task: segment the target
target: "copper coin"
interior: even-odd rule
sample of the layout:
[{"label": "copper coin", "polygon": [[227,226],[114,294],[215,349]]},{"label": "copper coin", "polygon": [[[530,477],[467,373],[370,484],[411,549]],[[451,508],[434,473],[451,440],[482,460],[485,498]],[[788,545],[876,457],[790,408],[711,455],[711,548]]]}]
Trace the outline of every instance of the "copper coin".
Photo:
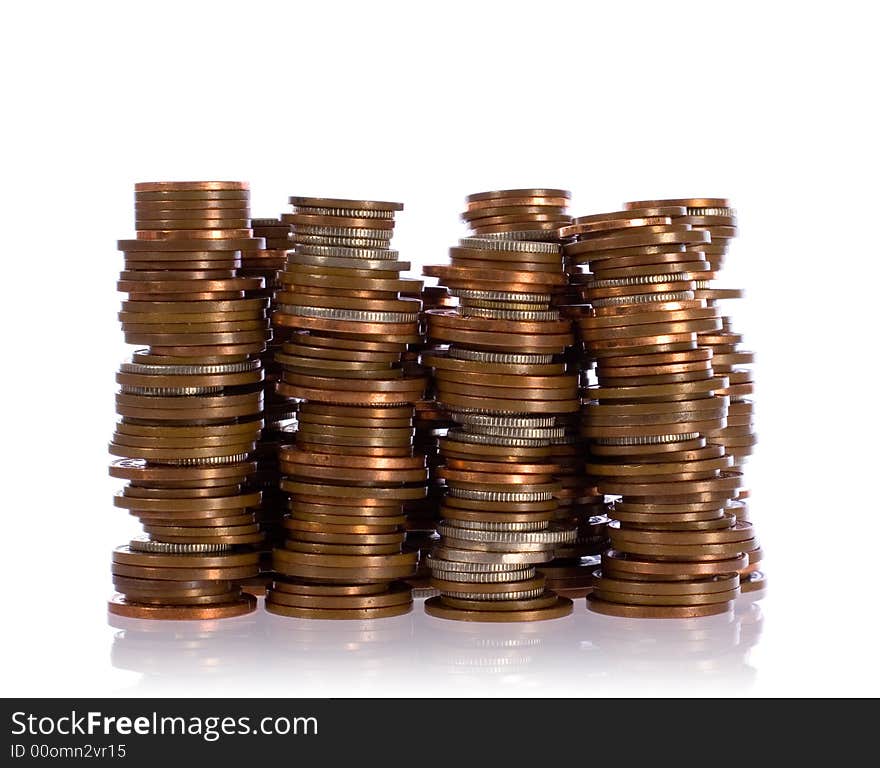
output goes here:
[{"label": "copper coin", "polygon": [[183,199],[167,198],[159,200],[148,200],[136,199],[134,208],[136,216],[144,218],[189,218],[193,216],[201,218],[224,218],[230,210],[240,214],[242,218],[248,218],[249,210],[249,201],[246,197],[227,199]]},{"label": "copper coin", "polygon": [[741,584],[741,591],[743,594],[763,591],[767,586],[767,578],[763,572],[756,570],[747,575],[743,580]]},{"label": "copper coin", "polygon": [[468,212],[476,213],[486,209],[492,210],[500,206],[505,208],[516,207],[542,207],[546,206],[563,209],[569,204],[568,196],[556,196],[536,195],[512,196],[506,194],[496,197],[482,198],[478,200],[468,200],[467,204]]},{"label": "copper coin", "polygon": [[512,189],[495,190],[471,194],[467,196],[466,200],[469,205],[473,203],[499,198],[503,199],[512,198],[531,198],[538,197],[559,198],[568,201],[571,195],[570,191],[559,189],[539,188]]},{"label": "copper coin", "polygon": [[123,593],[130,592],[146,593],[153,592],[170,595],[185,595],[189,594],[210,595],[224,594],[232,590],[232,583],[228,581],[204,581],[174,582],[163,580],[155,580],[131,578],[116,575],[113,579],[114,588]]},{"label": "copper coin", "polygon": [[545,620],[559,618],[570,615],[573,610],[573,604],[570,599],[558,597],[556,603],[552,606],[538,609],[528,610],[499,611],[485,610],[462,610],[444,605],[440,597],[431,597],[425,603],[425,611],[428,615],[438,618],[466,621],[487,622],[520,622]]},{"label": "copper coin", "polygon": [[177,239],[167,239],[163,240],[153,239],[118,240],[118,249],[126,253],[151,252],[151,258],[156,258],[155,253],[221,251],[232,252],[246,250],[255,246],[259,247],[263,241],[258,238],[242,237],[227,239],[207,239],[203,238],[194,240]]},{"label": "copper coin", "polygon": [[277,615],[298,618],[333,620],[357,620],[362,621],[380,618],[386,618],[403,615],[410,612],[412,608],[411,602],[387,607],[373,608],[328,609],[282,605],[271,600],[267,600],[265,608],[269,612]]},{"label": "copper coin", "polygon": [[295,447],[288,446],[281,449],[280,455],[285,461],[308,464],[314,466],[331,466],[340,467],[397,470],[422,470],[425,466],[425,456],[420,456],[393,458],[375,458],[351,456],[347,457],[341,457],[331,454],[310,453],[299,450]]},{"label": "copper coin", "polygon": [[160,607],[198,607],[203,607],[221,605],[228,605],[236,602],[241,596],[241,589],[237,588],[226,593],[214,595],[183,595],[167,596],[150,593],[124,592],[126,603]]},{"label": "copper coin", "polygon": [[[691,580],[670,582],[666,581],[659,582],[635,581],[607,578],[599,570],[594,573],[596,589],[618,595],[632,594],[637,595],[674,597],[698,595],[726,595],[731,592],[735,593],[739,586],[740,578],[738,574],[731,574],[708,579]],[[624,600],[616,599],[609,602],[627,602]],[[734,599],[736,595],[728,597],[724,601]]]},{"label": "copper coin", "polygon": [[111,566],[111,574],[121,576],[142,579],[154,579],[174,581],[208,581],[212,580],[235,581],[252,577],[260,573],[258,564],[243,566],[215,568],[211,567],[159,567],[132,565],[113,562]]},{"label": "copper coin", "polygon": [[159,182],[139,182],[134,185],[135,194],[147,192],[153,193],[202,192],[231,191],[246,192],[250,189],[248,182],[234,181],[163,181]]},{"label": "copper coin", "polygon": [[748,555],[742,554],[723,560],[686,562],[678,561],[648,560],[628,555],[612,549],[603,554],[602,567],[603,573],[610,577],[623,579],[640,577],[655,580],[702,578],[735,573],[748,563]]},{"label": "copper coin", "polygon": [[383,544],[346,544],[305,541],[302,536],[295,538],[287,538],[284,543],[284,549],[294,553],[301,553],[322,556],[391,556],[397,554],[401,551],[401,543]]},{"label": "copper coin", "polygon": [[270,586],[275,593],[283,593],[299,595],[334,596],[377,595],[389,588],[384,584],[343,585],[339,584],[319,584],[287,581],[275,579]]},{"label": "copper coin", "polygon": [[615,603],[610,603],[596,598],[592,594],[587,596],[587,606],[591,611],[610,616],[629,618],[690,618],[710,616],[726,613],[733,608],[733,602],[725,602],[706,605],[678,606],[658,606],[626,605]]},{"label": "copper coin", "polygon": [[634,593],[623,593],[613,592],[603,588],[597,583],[592,593],[595,598],[604,602],[627,605],[650,606],[699,606],[723,603],[727,604],[736,599],[740,593],[739,587],[729,590],[716,593],[663,595]]},{"label": "copper coin", "polygon": [[557,606],[559,598],[554,592],[548,592],[540,597],[528,599],[498,600],[474,600],[457,598],[445,594],[440,597],[440,601],[445,607],[457,610],[488,612],[494,612],[517,611],[516,612],[546,610]]},{"label": "copper coin", "polygon": [[108,611],[113,614],[130,618],[170,620],[211,620],[245,615],[254,611],[256,607],[256,598],[244,592],[238,600],[232,603],[206,606],[162,606],[148,605],[129,602],[123,595],[116,595],[108,602]]},{"label": "copper coin", "polygon": [[328,610],[342,610],[383,608],[395,606],[410,606],[412,602],[411,588],[405,584],[392,584],[385,590],[371,594],[349,594],[337,595],[315,594],[297,594],[284,591],[270,590],[267,595],[267,601],[277,605]]}]

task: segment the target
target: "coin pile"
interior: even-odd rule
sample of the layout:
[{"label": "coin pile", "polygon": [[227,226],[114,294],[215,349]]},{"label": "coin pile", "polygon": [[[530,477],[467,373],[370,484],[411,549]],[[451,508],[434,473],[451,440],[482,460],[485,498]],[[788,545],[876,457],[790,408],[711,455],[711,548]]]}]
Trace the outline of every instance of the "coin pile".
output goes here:
[{"label": "coin pile", "polygon": [[441,540],[428,560],[434,586],[441,594],[426,601],[426,610],[431,616],[468,621],[528,621],[554,618],[570,614],[572,602],[546,589],[545,577],[536,572],[536,564],[553,560],[557,549],[575,542],[576,528],[557,522],[562,485],[556,478],[563,468],[553,462],[555,444],[565,436],[564,416],[578,412],[578,376],[568,370],[562,356],[574,341],[570,322],[550,305],[553,291],[566,285],[557,228],[570,220],[564,212],[570,194],[562,190],[520,189],[470,195],[464,216],[475,232],[450,250],[450,265],[425,267],[425,274],[438,279],[459,302],[459,308],[428,311],[427,338],[443,346],[423,354],[423,362],[433,368],[437,400],[455,424],[439,442],[443,464],[438,471],[448,490],[442,505]]},{"label": "coin pile", "polygon": [[266,315],[267,297],[246,295],[264,289],[264,278],[240,276],[243,254],[255,254],[264,243],[251,235],[247,184],[239,182],[149,182],[135,185],[137,239],[118,242],[126,263],[117,288],[129,294],[119,315],[127,343],[144,345],[118,371],[117,424],[109,452],[120,458],[111,464],[110,475],[129,481],[114,503],[139,519],[146,534],[114,552],[112,572],[117,594],[109,604],[110,613],[137,618],[204,619],[238,615],[254,610],[254,597],[241,593],[240,582],[258,574],[258,554],[253,547],[263,539],[253,511],[261,504],[261,493],[249,487],[257,466],[250,460],[261,432],[263,370],[259,358],[271,336]]},{"label": "coin pile", "polygon": [[[287,498],[280,488],[280,471],[278,463],[278,453],[281,444],[286,441],[285,430],[294,423],[295,411],[290,402],[276,393],[275,386],[280,379],[280,367],[274,359],[289,334],[289,328],[273,327],[272,339],[268,343],[265,351],[259,355],[264,372],[264,425],[254,456],[258,466],[249,486],[262,491],[262,501],[255,513],[265,537],[260,549],[261,574],[257,579],[243,585],[247,589],[261,594],[271,578],[271,551],[285,538],[281,521],[286,512]],[[281,222],[280,218],[251,219],[253,236],[265,240],[266,248],[250,252],[242,257],[242,267],[238,274],[263,278],[266,287],[258,291],[246,292],[246,296],[264,296],[267,300],[270,317],[276,306],[275,295],[280,285],[279,272],[286,264],[287,249],[293,247],[290,240],[291,226]]]},{"label": "coin pile", "polygon": [[[733,460],[732,468],[741,472],[757,441],[753,420],[753,374],[750,367],[754,360],[754,353],[741,348],[742,336],[733,330],[730,317],[723,315],[721,329],[698,333],[698,345],[712,349],[712,365],[714,372],[727,378],[730,385],[716,392],[730,397],[726,426],[708,433],[707,437],[715,444],[722,445]],[[711,270],[700,274],[700,279],[695,281],[695,298],[705,300],[708,306],[717,306],[719,301],[743,298],[742,289],[717,287],[713,282],[720,272],[731,241],[737,234],[736,211],[726,198],[694,198],[625,203],[625,209],[659,206],[683,207],[686,214],[672,217],[672,222],[690,224],[693,229],[709,232],[710,241],[701,246]],[[767,585],[764,576],[758,569],[762,556],[761,548],[749,551],[749,565],[740,571],[741,592],[752,592],[762,589]],[[735,506],[737,520],[750,522],[747,505],[748,489],[739,489]]]},{"label": "coin pile", "polygon": [[415,575],[418,552],[402,552],[406,520],[401,505],[426,496],[427,472],[424,456],[413,453],[414,404],[423,399],[425,378],[411,373],[404,364],[409,344],[419,344],[419,300],[404,295],[421,289],[421,282],[400,278],[409,267],[390,246],[395,214],[403,204],[375,201],[293,197],[294,213],[282,215],[282,221],[293,226],[293,247],[282,275],[273,323],[293,330],[276,357],[282,371],[277,393],[298,402],[296,441],[280,450],[281,488],[290,494],[289,515],[283,522],[287,538],[272,556],[277,577],[266,594],[267,611],[288,616],[337,619],[379,618],[411,611],[411,587],[401,581]]},{"label": "coin pile", "polygon": [[698,334],[719,332],[722,323],[717,309],[696,295],[696,282],[711,270],[701,248],[709,242],[709,233],[672,220],[686,214],[682,206],[648,205],[625,211],[581,217],[561,232],[577,240],[564,248],[570,265],[589,265],[589,273],[581,275],[580,287],[591,311],[577,320],[581,336],[597,363],[597,386],[589,387],[582,414],[582,434],[591,442],[586,471],[596,478],[600,492],[622,498],[614,504],[608,529],[612,549],[605,553],[588,604],[593,611],[627,617],[687,617],[727,612],[739,591],[739,571],[748,560],[747,552],[757,547],[750,525],[735,519],[741,474],[731,469],[732,457],[708,436],[725,425],[729,403],[727,379],[713,371],[711,350],[698,344]]}]

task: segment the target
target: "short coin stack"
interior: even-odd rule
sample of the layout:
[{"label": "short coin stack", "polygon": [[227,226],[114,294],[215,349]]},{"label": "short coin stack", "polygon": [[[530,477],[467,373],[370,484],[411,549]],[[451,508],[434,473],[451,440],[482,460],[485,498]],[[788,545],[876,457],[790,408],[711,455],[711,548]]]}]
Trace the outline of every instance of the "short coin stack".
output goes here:
[{"label": "short coin stack", "polygon": [[403,204],[378,201],[293,197],[294,213],[281,216],[293,229],[293,251],[289,253],[273,322],[293,330],[276,358],[283,372],[277,393],[298,402],[296,442],[281,449],[282,489],[290,494],[290,516],[284,520],[287,539],[274,553],[274,571],[279,575],[267,591],[266,610],[285,616],[328,619],[361,619],[393,616],[411,611],[411,587],[401,581],[415,575],[418,552],[403,552],[405,518],[402,505],[425,496],[427,476],[424,456],[413,453],[414,404],[424,396],[425,376],[408,374],[402,364],[408,345],[419,343],[419,299],[401,298],[401,294],[420,290],[421,282],[402,279],[400,273],[409,267],[390,246],[395,214]]},{"label": "short coin stack", "polygon": [[[727,453],[733,457],[733,468],[740,472],[757,441],[753,421],[753,376],[750,367],[754,360],[753,352],[739,348],[743,337],[733,331],[730,317],[722,316],[722,329],[698,334],[698,343],[713,350],[712,364],[714,372],[728,378],[730,386],[718,392],[731,397],[726,426],[708,434],[712,442],[724,446]],[[695,296],[713,307],[718,301],[743,298],[742,289],[717,287],[713,282],[721,270],[731,241],[737,233],[736,212],[726,198],[691,198],[684,199],[648,201],[627,203],[626,209],[648,206],[679,206],[685,209],[684,215],[673,217],[673,222],[690,224],[692,228],[707,231],[711,238],[710,243],[701,245],[712,270],[702,274],[696,282]],[[740,571],[742,592],[750,592],[762,589],[767,585],[764,575],[759,569],[762,555],[761,548],[749,552],[749,565]],[[735,512],[738,520],[749,522],[747,503],[748,490],[740,489]]]},{"label": "short coin stack", "polygon": [[553,463],[553,441],[566,433],[558,418],[578,411],[577,375],[569,372],[561,357],[573,340],[571,324],[550,306],[552,292],[566,283],[556,228],[569,221],[565,211],[569,195],[563,190],[520,189],[470,195],[465,216],[478,236],[466,238],[450,250],[451,264],[425,268],[425,274],[437,278],[461,304],[457,310],[439,309],[428,312],[428,339],[446,346],[424,354],[422,361],[433,368],[437,399],[456,424],[439,443],[443,465],[438,470],[448,489],[442,506],[441,541],[429,559],[433,585],[442,593],[426,601],[426,610],[431,616],[468,621],[527,621],[556,618],[571,613],[572,602],[546,589],[544,577],[536,572],[535,565],[554,559],[556,549],[575,541],[575,528],[557,523],[561,485],[555,478],[562,468]]},{"label": "short coin stack", "polygon": [[259,357],[271,335],[266,316],[267,298],[247,294],[264,289],[264,278],[239,276],[243,253],[256,253],[263,243],[251,235],[247,184],[240,182],[150,182],[135,185],[137,239],[119,241],[126,263],[117,288],[129,294],[119,313],[127,343],[146,344],[118,372],[117,425],[109,451],[120,458],[111,465],[110,475],[129,481],[114,503],[140,519],[147,534],[114,551],[112,568],[114,584],[119,593],[108,605],[112,613],[136,618],[209,619],[239,615],[254,610],[255,599],[241,593],[239,583],[258,574],[258,554],[253,547],[263,539],[253,511],[261,504],[261,493],[248,487],[257,467],[250,459],[262,431],[263,372]]},{"label": "short coin stack", "polygon": [[590,388],[582,414],[583,435],[591,441],[587,468],[605,494],[623,497],[614,505],[608,530],[613,548],[605,553],[588,604],[593,611],[625,617],[689,617],[727,612],[739,591],[739,571],[756,545],[750,525],[735,520],[740,474],[731,470],[732,458],[707,436],[725,425],[729,398],[721,393],[729,383],[712,369],[712,351],[698,345],[698,334],[716,332],[722,327],[718,311],[696,296],[696,281],[710,269],[700,247],[709,241],[708,233],[672,220],[685,212],[676,206],[647,206],[631,210],[578,218],[562,234],[578,237],[565,251],[572,264],[589,264],[590,274],[583,277],[584,298],[592,307],[591,313],[579,319],[580,333],[597,363],[598,386]]}]

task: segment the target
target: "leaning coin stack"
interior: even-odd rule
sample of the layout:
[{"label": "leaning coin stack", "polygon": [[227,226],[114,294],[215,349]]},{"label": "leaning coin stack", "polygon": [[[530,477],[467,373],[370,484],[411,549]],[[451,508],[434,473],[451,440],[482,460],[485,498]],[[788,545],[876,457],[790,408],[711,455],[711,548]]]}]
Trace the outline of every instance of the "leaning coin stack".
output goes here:
[{"label": "leaning coin stack", "polygon": [[239,182],[156,182],[135,185],[137,239],[120,241],[126,264],[117,288],[129,294],[119,315],[127,343],[148,345],[120,367],[116,403],[120,418],[109,451],[122,459],[112,462],[110,475],[129,481],[114,503],[139,518],[147,535],[114,550],[112,572],[117,594],[108,605],[111,613],[137,618],[208,619],[239,615],[254,610],[255,600],[240,590],[240,582],[258,574],[258,554],[253,547],[263,539],[254,515],[262,496],[248,487],[257,466],[250,459],[262,430],[263,372],[259,357],[271,335],[266,317],[267,299],[246,294],[264,288],[263,278],[239,276],[243,253],[253,253],[263,246],[251,233],[247,184]]},{"label": "leaning coin stack", "polygon": [[432,582],[441,594],[426,601],[426,610],[431,616],[468,621],[533,621],[569,615],[572,602],[546,589],[544,577],[536,572],[535,565],[554,559],[556,549],[575,541],[576,528],[556,522],[562,485],[555,479],[561,468],[553,462],[553,441],[566,433],[558,418],[578,411],[577,375],[569,372],[561,357],[573,342],[571,323],[550,307],[551,293],[566,282],[556,230],[571,219],[565,213],[569,194],[563,190],[531,189],[482,193],[470,196],[464,217],[476,231],[450,250],[450,265],[425,268],[425,274],[438,279],[459,301],[459,308],[428,311],[428,339],[446,346],[423,354],[423,361],[433,368],[437,400],[456,424],[439,443],[443,465],[438,470],[447,487],[439,530],[442,539],[429,558]]},{"label": "leaning coin stack", "polygon": [[722,326],[718,310],[696,295],[696,281],[710,270],[700,246],[709,242],[708,233],[671,220],[685,212],[676,206],[649,206],[579,218],[562,233],[578,239],[565,250],[572,263],[590,265],[581,287],[592,312],[578,319],[581,335],[597,363],[598,386],[588,388],[582,416],[583,435],[591,441],[586,471],[596,477],[600,492],[623,498],[615,504],[608,528],[612,549],[605,553],[588,604],[595,612],[628,617],[689,617],[727,612],[739,591],[739,571],[747,561],[747,552],[756,546],[750,524],[736,521],[736,501],[741,474],[731,469],[732,457],[708,436],[724,426],[728,408],[727,380],[712,369],[712,350],[699,346],[697,334],[717,332]]},{"label": "leaning coin stack", "polygon": [[284,521],[287,540],[273,552],[276,579],[267,591],[266,610],[285,616],[334,619],[365,619],[399,615],[412,609],[411,587],[402,581],[415,575],[418,553],[402,551],[406,520],[401,505],[425,497],[427,477],[425,456],[413,453],[414,404],[424,397],[425,376],[409,374],[402,364],[409,344],[419,344],[419,300],[400,296],[421,289],[421,282],[400,278],[408,266],[390,246],[395,214],[403,204],[374,201],[293,197],[294,212],[281,218],[293,226],[293,251],[289,253],[273,323],[293,330],[276,359],[283,371],[277,393],[298,402],[296,441],[281,448],[282,489],[290,494],[289,515]]},{"label": "leaning coin stack", "polygon": [[[265,537],[260,553],[261,573],[259,579],[245,585],[248,590],[263,591],[271,576],[271,551],[285,539],[281,521],[286,511],[286,496],[279,487],[280,479],[278,456],[280,446],[285,440],[284,430],[293,423],[295,411],[290,402],[276,393],[275,388],[280,378],[280,368],[274,358],[289,334],[289,329],[273,326],[273,337],[260,357],[264,373],[264,425],[254,458],[258,468],[251,482],[251,487],[262,492],[262,503],[255,512]],[[286,263],[287,250],[292,247],[290,225],[282,223],[280,218],[251,219],[253,236],[265,240],[266,248],[243,255],[241,275],[263,277],[265,285],[261,292],[247,292],[248,296],[263,296],[267,299],[270,317],[276,306],[275,295],[280,286],[279,273]]]},{"label": "leaning coin stack", "polygon": [[[731,318],[722,316],[722,329],[697,334],[699,346],[713,349],[712,366],[715,372],[728,378],[730,386],[718,392],[731,397],[726,426],[708,433],[713,443],[723,445],[727,453],[733,457],[733,468],[743,472],[745,462],[757,441],[753,421],[753,374],[749,366],[754,362],[754,353],[740,348],[742,337],[732,329]],[[624,204],[627,209],[649,206],[672,206],[685,208],[684,215],[671,217],[674,223],[688,223],[695,229],[708,231],[711,241],[701,246],[711,267],[710,272],[702,273],[696,283],[695,298],[706,300],[708,306],[715,306],[718,301],[743,298],[742,289],[718,287],[712,283],[722,268],[731,241],[737,234],[736,212],[726,198],[694,198],[635,202]],[[759,571],[762,551],[758,548],[749,552],[749,565],[740,572],[741,592],[761,591],[766,585],[764,574]],[[736,515],[738,520],[750,522],[747,505],[748,491],[742,488],[737,496]]]}]

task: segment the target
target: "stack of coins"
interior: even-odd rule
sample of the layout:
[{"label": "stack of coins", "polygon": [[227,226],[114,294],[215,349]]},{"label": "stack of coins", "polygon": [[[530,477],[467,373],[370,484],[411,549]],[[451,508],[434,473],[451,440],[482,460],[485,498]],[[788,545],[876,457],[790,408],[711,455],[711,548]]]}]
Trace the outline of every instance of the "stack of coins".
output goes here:
[{"label": "stack of coins", "polygon": [[600,492],[623,498],[615,504],[608,528],[612,549],[605,553],[588,604],[593,611],[627,617],[687,617],[727,612],[739,591],[738,572],[748,560],[747,552],[757,546],[750,524],[735,520],[740,473],[732,470],[732,457],[708,436],[725,425],[728,407],[727,380],[712,369],[712,351],[698,345],[698,334],[715,333],[722,328],[718,310],[696,295],[696,281],[711,270],[700,247],[709,242],[709,233],[672,220],[685,212],[676,206],[644,206],[626,211],[582,217],[561,232],[578,240],[565,248],[572,265],[589,264],[590,274],[582,276],[583,299],[591,305],[590,314],[579,318],[580,334],[597,362],[598,386],[590,387],[582,414],[583,435],[591,442],[586,472],[596,477]]},{"label": "stack of coins", "polygon": [[[754,360],[754,353],[740,347],[742,336],[733,330],[730,317],[723,315],[721,331],[709,331],[698,334],[698,345],[712,349],[712,367],[715,372],[728,378],[730,386],[718,392],[731,397],[726,426],[707,434],[712,442],[724,446],[726,453],[733,457],[733,468],[743,472],[745,462],[757,441],[753,421],[753,375],[750,366]],[[684,207],[684,214],[672,217],[673,223],[688,223],[694,229],[708,232],[711,240],[701,246],[711,270],[700,274],[696,284],[695,298],[705,300],[710,307],[721,301],[742,298],[742,289],[717,287],[712,281],[718,276],[728,252],[730,242],[737,234],[736,211],[726,198],[690,198],[681,199],[634,202],[624,204],[627,209],[651,206]],[[764,574],[758,570],[762,555],[761,548],[749,552],[749,565],[740,572],[742,592],[762,590],[766,584]],[[740,489],[735,512],[738,520],[750,521],[747,505],[748,490]]]},{"label": "stack of coins", "polygon": [[571,613],[572,602],[546,589],[544,577],[536,572],[535,565],[553,560],[557,549],[575,541],[575,527],[557,523],[560,465],[553,463],[554,440],[560,441],[566,430],[557,418],[578,412],[578,378],[568,370],[562,356],[573,342],[571,325],[551,304],[551,293],[566,284],[556,229],[569,220],[564,211],[570,194],[562,190],[520,189],[470,195],[464,217],[476,231],[450,250],[451,264],[425,268],[425,274],[438,279],[459,301],[459,308],[428,311],[428,339],[445,346],[423,354],[423,361],[434,369],[436,397],[455,425],[439,443],[443,465],[438,470],[447,487],[439,530],[441,540],[429,559],[433,585],[442,593],[426,601],[426,610],[431,616],[468,621],[524,621],[556,618]]},{"label": "stack of coins", "polygon": [[296,442],[281,448],[282,489],[290,494],[290,515],[283,521],[287,538],[274,552],[274,571],[279,575],[267,591],[266,610],[281,615],[312,618],[357,619],[399,615],[412,609],[411,587],[401,581],[415,575],[418,553],[401,551],[406,531],[402,504],[425,497],[427,474],[424,456],[413,453],[414,404],[422,399],[426,380],[403,367],[409,345],[419,343],[419,300],[400,296],[421,289],[421,282],[402,279],[400,273],[409,267],[390,246],[395,214],[403,204],[375,201],[293,197],[294,213],[281,216],[293,229],[293,247],[283,273],[274,324],[293,330],[276,359],[282,370],[277,393],[298,402]]},{"label": "stack of coins", "polygon": [[247,295],[264,289],[264,278],[239,276],[243,255],[257,252],[264,244],[251,233],[247,184],[239,182],[156,182],[135,185],[137,239],[120,241],[126,264],[117,288],[129,294],[119,315],[127,343],[148,345],[123,365],[116,377],[121,389],[115,401],[120,418],[109,451],[120,458],[111,465],[110,475],[129,481],[114,503],[140,519],[146,534],[114,552],[112,572],[117,594],[108,605],[111,613],[137,618],[204,619],[238,615],[254,610],[255,599],[241,593],[240,582],[258,574],[258,554],[253,547],[263,539],[253,511],[261,504],[261,493],[249,487],[257,466],[251,459],[261,432],[263,370],[259,357],[271,335],[266,317],[267,297]]},{"label": "stack of coins", "polygon": [[[286,510],[286,496],[280,489],[280,471],[278,463],[279,446],[285,441],[284,430],[294,423],[295,412],[289,401],[276,393],[275,386],[280,379],[280,368],[274,359],[288,333],[288,328],[273,327],[273,336],[260,358],[264,372],[264,426],[254,457],[258,467],[249,487],[262,491],[262,502],[255,512],[265,537],[260,551],[261,573],[257,579],[244,585],[246,589],[259,593],[263,592],[271,577],[271,551],[285,538],[281,522]],[[279,271],[285,267],[287,251],[292,245],[290,240],[291,226],[281,222],[280,218],[251,219],[253,236],[265,240],[266,248],[243,254],[240,275],[263,277],[266,286],[261,290],[245,293],[249,296],[264,296],[267,300],[270,317],[275,308],[275,294],[280,286]]]}]

